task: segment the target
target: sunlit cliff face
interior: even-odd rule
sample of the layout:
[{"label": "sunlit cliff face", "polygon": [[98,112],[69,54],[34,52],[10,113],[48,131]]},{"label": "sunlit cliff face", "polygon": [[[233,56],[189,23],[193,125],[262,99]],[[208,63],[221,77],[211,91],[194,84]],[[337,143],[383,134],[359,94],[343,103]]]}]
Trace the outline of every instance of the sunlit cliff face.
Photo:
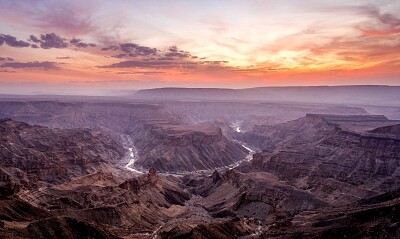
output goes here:
[{"label": "sunlit cliff face", "polygon": [[349,84],[400,84],[400,1],[218,1],[39,1],[22,1],[0,0],[0,76],[1,92],[22,90],[32,92],[53,89],[99,89],[103,90],[168,86],[248,87],[266,85],[326,85]]}]

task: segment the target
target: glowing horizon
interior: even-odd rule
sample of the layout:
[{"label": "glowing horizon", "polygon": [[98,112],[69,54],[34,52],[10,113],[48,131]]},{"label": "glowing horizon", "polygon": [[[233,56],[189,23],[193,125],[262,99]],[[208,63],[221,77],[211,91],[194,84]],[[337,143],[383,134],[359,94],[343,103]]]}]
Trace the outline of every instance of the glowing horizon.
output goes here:
[{"label": "glowing horizon", "polygon": [[11,92],[73,92],[75,88],[90,91],[124,90],[157,87],[216,87],[239,88],[259,86],[315,85],[369,85],[373,84],[400,85],[400,1],[303,1],[170,1],[93,1],[54,1],[46,0],[22,1],[0,0],[0,93]]}]

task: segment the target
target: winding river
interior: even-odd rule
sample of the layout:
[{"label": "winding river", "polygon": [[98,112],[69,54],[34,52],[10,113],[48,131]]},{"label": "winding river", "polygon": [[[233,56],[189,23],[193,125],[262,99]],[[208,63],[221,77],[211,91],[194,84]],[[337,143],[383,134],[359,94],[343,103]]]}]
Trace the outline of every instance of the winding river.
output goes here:
[{"label": "winding river", "polygon": [[134,168],[134,164],[137,160],[138,157],[136,148],[133,147],[135,146],[131,146],[131,148],[128,148],[129,152],[129,160],[127,164],[126,163],[125,168],[129,170],[130,171],[141,174],[143,173],[145,173]]},{"label": "winding river", "polygon": [[[137,150],[133,144],[131,139],[129,136],[125,135],[122,137],[124,142],[128,145],[128,162],[125,166],[126,169],[132,172],[134,172],[140,174],[147,173],[144,171],[142,171],[138,169],[134,165],[138,158],[138,155]],[[248,155],[245,158],[234,163],[229,165],[216,168],[207,170],[198,170],[195,172],[205,174],[211,174],[216,170],[220,172],[226,170],[235,168],[239,166],[245,162],[248,162],[252,160],[255,152],[256,151],[250,148],[242,142],[235,140],[234,141],[238,143],[244,148],[249,151]],[[183,171],[181,172],[161,173],[166,175],[183,176],[187,174],[194,173],[191,171]],[[239,123],[233,125],[233,129],[237,132],[241,132],[240,125]]]}]

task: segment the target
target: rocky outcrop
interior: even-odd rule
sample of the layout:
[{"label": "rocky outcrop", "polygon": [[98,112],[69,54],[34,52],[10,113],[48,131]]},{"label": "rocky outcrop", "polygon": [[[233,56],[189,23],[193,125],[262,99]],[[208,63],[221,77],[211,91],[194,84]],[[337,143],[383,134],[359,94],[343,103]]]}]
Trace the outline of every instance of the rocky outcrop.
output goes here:
[{"label": "rocky outcrop", "polygon": [[216,127],[211,124],[187,125],[181,124],[173,124],[163,121],[151,121],[135,129],[131,135],[134,140],[134,143],[139,152],[139,159],[134,164],[145,169],[154,168],[160,171],[167,172],[175,172],[203,170],[226,166],[234,163],[246,157],[248,152],[238,143],[228,140],[222,133],[221,129]]},{"label": "rocky outcrop", "polygon": [[114,235],[100,227],[89,223],[72,218],[66,217],[56,217],[52,218],[48,218],[34,222],[30,223],[27,228],[27,233],[30,238],[43,238],[66,239],[74,239],[78,238],[83,239],[89,239],[93,238],[104,239],[116,239],[121,238]]},{"label": "rocky outcrop", "polygon": [[[15,232],[23,238],[31,238],[27,235],[33,235],[37,238],[113,238],[115,234],[126,236],[132,234],[130,238],[143,238],[143,233],[148,234],[153,231],[164,221],[174,217],[169,214],[175,210],[185,212],[184,206],[186,201],[191,198],[191,194],[181,187],[179,179],[169,180],[152,169],[149,173],[128,179],[118,184],[113,184],[112,181],[119,181],[119,175],[113,175],[117,180],[109,179],[109,185],[92,185],[91,177],[85,176],[79,178],[79,183],[75,184],[74,180],[53,186],[49,185],[41,188],[26,190],[12,196],[0,197],[0,225],[5,221],[4,230],[0,230],[0,237],[10,238]],[[84,230],[87,234],[78,235],[79,230]],[[20,197],[28,201],[23,201],[16,197]],[[18,226],[18,230],[13,229]]]},{"label": "rocky outcrop", "polygon": [[353,238],[398,238],[400,235],[400,204],[398,191],[393,192],[360,201],[356,203],[340,207],[325,209],[322,211],[317,211],[305,212],[299,215],[292,221],[285,225],[276,224],[261,234],[261,238]]},{"label": "rocky outcrop", "polygon": [[150,169],[148,174],[139,176],[128,180],[119,185],[119,187],[131,192],[140,196],[142,194],[147,192],[148,190],[159,189],[158,196],[163,196],[162,200],[160,200],[157,204],[164,207],[169,207],[172,205],[179,205],[183,206],[185,201],[190,199],[190,194],[181,188],[174,184],[165,180],[160,179],[155,169]]},{"label": "rocky outcrop", "polygon": [[8,119],[2,119],[0,122],[0,179],[2,184],[13,183],[18,183],[25,187],[29,187],[39,181],[53,182],[61,182],[71,178],[84,175],[94,171],[94,167],[98,166],[103,163],[115,162],[123,156],[124,150],[120,145],[110,138],[98,132],[85,129],[73,129],[69,130],[59,129],[52,129],[40,126],[31,126],[25,123],[15,121]]},{"label": "rocky outcrop", "polygon": [[15,197],[4,197],[4,193],[2,195],[0,191],[0,220],[9,221],[18,221],[16,222],[35,220],[45,217],[50,216],[50,215],[47,211],[37,207],[32,206],[27,202],[21,200]]},{"label": "rocky outcrop", "polygon": [[251,218],[259,220],[265,223],[272,223],[279,218],[290,218],[304,210],[311,210],[328,206],[328,205],[311,194],[300,190],[295,189],[277,181],[272,174],[261,173],[242,173],[233,169],[228,171],[222,175],[216,172],[207,179],[199,178],[200,183],[192,183],[196,179],[191,176],[186,176],[184,179],[193,194],[203,197],[202,206],[216,218],[236,217],[245,218]]},{"label": "rocky outcrop", "polygon": [[377,194],[394,190],[400,187],[399,182],[400,177],[398,164],[400,148],[400,140],[392,137],[387,137],[376,134],[362,132],[362,129],[366,129],[382,122],[387,124],[392,122],[381,116],[341,116],[307,115],[306,117],[284,124],[278,125],[267,130],[262,133],[262,138],[267,141],[271,139],[267,144],[263,144],[267,150],[261,153],[254,155],[253,166],[262,170],[278,176],[280,180],[285,180],[297,188],[309,191],[329,203],[346,203]]},{"label": "rocky outcrop", "polygon": [[178,225],[170,230],[161,232],[161,238],[177,239],[179,238],[202,239],[209,239],[213,238],[217,239],[222,239],[239,238],[251,235],[253,231],[252,227],[256,227],[255,223],[251,221],[245,220],[241,220],[237,218],[221,222],[204,223],[200,223],[196,225],[185,223]]}]

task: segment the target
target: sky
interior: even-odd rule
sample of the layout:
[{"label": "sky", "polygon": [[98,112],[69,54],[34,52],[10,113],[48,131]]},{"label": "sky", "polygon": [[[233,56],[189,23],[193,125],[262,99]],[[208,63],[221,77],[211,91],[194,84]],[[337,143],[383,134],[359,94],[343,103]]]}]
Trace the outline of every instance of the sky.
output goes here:
[{"label": "sky", "polygon": [[260,0],[204,0],[200,1],[186,0],[155,1],[151,0],[67,0],[0,0],[0,93],[51,94],[55,93],[76,94],[100,94],[158,87],[209,87],[242,88],[262,86],[341,85],[400,85],[400,0],[303,0],[282,0],[278,1]]}]

